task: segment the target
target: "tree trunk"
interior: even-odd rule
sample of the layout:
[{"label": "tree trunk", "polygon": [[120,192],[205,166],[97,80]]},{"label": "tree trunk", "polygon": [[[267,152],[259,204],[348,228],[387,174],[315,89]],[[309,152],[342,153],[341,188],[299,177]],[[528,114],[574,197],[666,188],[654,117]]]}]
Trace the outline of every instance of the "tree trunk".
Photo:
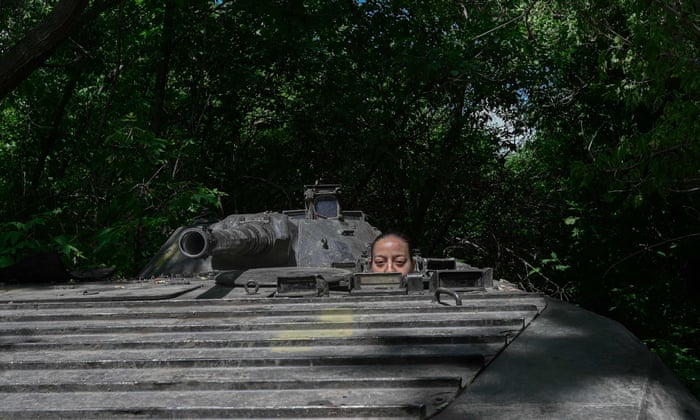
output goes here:
[{"label": "tree trunk", "polygon": [[[455,167],[458,163],[457,155],[455,155],[455,148],[462,138],[464,123],[463,109],[465,102],[465,89],[461,86],[457,86],[452,94],[452,114],[449,129],[445,135],[433,161],[434,166],[430,176],[426,179],[422,187],[418,189],[413,197],[411,234],[425,231],[425,219],[429,208],[434,202],[435,198],[444,188],[444,183],[451,179]],[[444,222],[449,224],[449,219]]]},{"label": "tree trunk", "polygon": [[164,122],[165,115],[164,110],[165,95],[167,84],[170,60],[173,52],[173,40],[174,32],[173,28],[174,22],[175,2],[166,0],[165,5],[160,57],[157,65],[154,92],[152,105],[151,128],[156,136],[160,136]]},{"label": "tree trunk", "polygon": [[31,30],[0,59],[0,98],[5,96],[30,74],[35,69],[45,61],[58,44],[72,34],[77,27],[82,13],[88,4],[89,0],[63,0],[58,3],[47,17],[38,26]]},{"label": "tree trunk", "polygon": [[42,176],[45,170],[46,162],[48,158],[55,150],[57,140],[60,135],[60,127],[67,105],[75,90],[80,73],[75,73],[66,84],[61,99],[57,105],[54,114],[50,131],[42,141],[40,152],[32,178],[29,198],[27,201],[29,204],[29,209],[33,208],[33,204],[37,198],[39,193],[39,188]]},{"label": "tree trunk", "polygon": [[46,60],[60,43],[75,33],[84,25],[98,16],[103,11],[122,0],[109,0],[95,1],[92,7],[86,10],[90,0],[61,0],[54,7],[50,14],[36,27],[28,31],[25,36],[14,45],[0,60],[0,100],[9,93]]}]

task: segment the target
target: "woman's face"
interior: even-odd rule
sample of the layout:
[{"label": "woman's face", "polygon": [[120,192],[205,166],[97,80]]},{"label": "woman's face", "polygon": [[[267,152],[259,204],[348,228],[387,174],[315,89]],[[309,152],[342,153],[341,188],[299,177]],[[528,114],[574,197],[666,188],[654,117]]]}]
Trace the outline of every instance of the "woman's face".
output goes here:
[{"label": "woman's face", "polygon": [[401,272],[404,276],[413,271],[413,262],[409,250],[408,244],[403,240],[394,236],[389,236],[376,242],[372,250],[371,271],[376,272]]}]

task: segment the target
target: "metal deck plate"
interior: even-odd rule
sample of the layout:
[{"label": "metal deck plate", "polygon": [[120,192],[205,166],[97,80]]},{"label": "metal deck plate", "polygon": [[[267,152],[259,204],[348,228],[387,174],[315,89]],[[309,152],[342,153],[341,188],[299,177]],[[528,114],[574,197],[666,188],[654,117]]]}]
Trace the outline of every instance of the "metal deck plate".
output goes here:
[{"label": "metal deck plate", "polygon": [[19,286],[0,289],[0,303],[27,302],[109,301],[144,300],[154,300],[171,299],[193,290],[201,288],[204,283],[200,282],[192,283],[186,280],[173,281],[166,279],[151,279],[141,281],[82,283],[78,285],[51,285]]},{"label": "metal deck plate", "polygon": [[[234,418],[307,417],[428,418],[449,404],[496,355],[544,308],[545,302],[540,295],[523,294],[479,293],[464,294],[461,307],[438,305],[428,296],[408,295],[249,299],[241,297],[218,299],[189,299],[190,292],[177,299],[154,301],[104,300],[60,302],[64,295],[18,303],[24,295],[1,294],[0,315],[0,418],[72,417],[107,418],[122,416]],[[149,294],[135,289],[124,297]]]}]

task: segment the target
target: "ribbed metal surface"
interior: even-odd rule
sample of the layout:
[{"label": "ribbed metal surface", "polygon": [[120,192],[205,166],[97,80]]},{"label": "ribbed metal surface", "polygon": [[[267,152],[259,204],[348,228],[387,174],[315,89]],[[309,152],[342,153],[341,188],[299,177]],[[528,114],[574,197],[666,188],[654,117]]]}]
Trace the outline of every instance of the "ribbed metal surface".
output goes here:
[{"label": "ribbed metal surface", "polygon": [[543,297],[529,294],[473,293],[462,296],[463,306],[445,306],[432,302],[429,296],[387,296],[249,299],[232,296],[214,300],[196,300],[185,294],[177,300],[144,301],[62,302],[49,300],[22,303],[6,297],[0,305],[0,417],[5,418],[196,417],[218,418],[323,417],[404,418],[427,418],[448,404],[499,351],[545,306]]}]

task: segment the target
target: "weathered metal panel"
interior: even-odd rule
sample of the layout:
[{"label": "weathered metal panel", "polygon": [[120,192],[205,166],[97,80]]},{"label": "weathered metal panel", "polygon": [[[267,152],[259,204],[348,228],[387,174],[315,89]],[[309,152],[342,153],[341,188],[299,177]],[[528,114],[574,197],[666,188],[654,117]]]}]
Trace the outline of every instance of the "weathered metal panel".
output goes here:
[{"label": "weathered metal panel", "polygon": [[175,417],[238,418],[303,417],[428,418],[444,407],[544,308],[544,299],[539,295],[478,292],[462,295],[463,306],[441,306],[425,295],[336,296],[307,298],[261,298],[233,292],[221,299],[194,299],[214,283],[209,281],[180,286],[178,299],[153,301],[143,300],[176,292],[143,294],[143,283],[122,284],[117,297],[107,300],[111,286],[103,286],[102,292],[63,302],[52,288],[34,292],[31,303],[24,294],[0,293],[0,418],[48,418]]}]

